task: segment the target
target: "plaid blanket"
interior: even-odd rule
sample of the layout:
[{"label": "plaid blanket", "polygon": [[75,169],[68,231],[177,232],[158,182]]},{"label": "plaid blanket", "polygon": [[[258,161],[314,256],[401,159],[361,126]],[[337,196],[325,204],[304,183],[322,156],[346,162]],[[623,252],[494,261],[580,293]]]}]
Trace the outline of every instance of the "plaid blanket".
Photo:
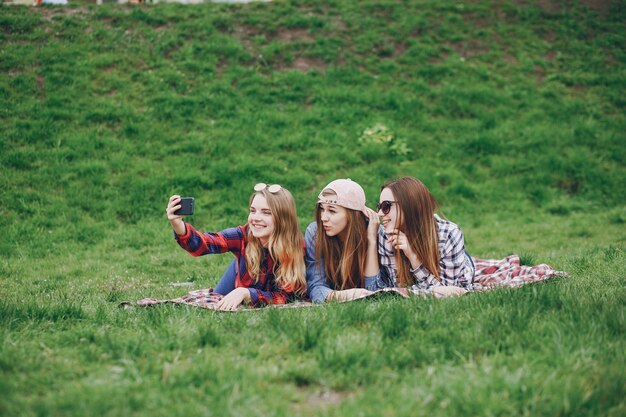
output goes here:
[{"label": "plaid blanket", "polygon": [[[472,258],[476,269],[472,291],[485,291],[504,287],[515,288],[527,284],[545,280],[560,276],[568,276],[565,272],[555,270],[548,265],[526,266],[520,264],[519,256],[512,255],[500,260],[487,260]],[[146,307],[166,303],[174,303],[214,310],[217,302],[222,299],[223,295],[214,292],[212,287],[189,292],[181,297],[172,299],[145,298],[132,303],[127,301],[120,303],[120,307],[128,308],[134,306]],[[405,288],[385,288],[352,300],[340,301],[347,302],[366,298],[370,299],[390,296],[395,297],[408,298],[413,292]],[[323,304],[314,304],[307,300],[283,304],[269,305],[265,308],[295,308],[319,306]],[[467,292],[459,288],[460,291],[441,292],[433,291],[419,294],[439,297],[456,296]],[[258,309],[241,306],[235,311],[254,311]],[[445,289],[453,289],[457,287],[445,287]]]},{"label": "plaid blanket", "polygon": [[550,265],[543,264],[532,266],[527,266],[521,265],[519,256],[512,255],[500,260],[487,260],[472,258],[475,264],[475,268],[474,283],[472,289],[475,291],[482,291],[504,287],[512,287],[514,288],[531,283],[541,281],[560,276],[567,276],[566,272],[554,270]]},{"label": "plaid blanket", "polygon": [[[214,292],[214,288],[209,288],[192,291],[181,297],[172,299],[166,299],[146,298],[138,300],[133,303],[126,301],[120,303],[119,307],[129,308],[134,306],[145,307],[153,306],[159,304],[170,303],[181,304],[213,310],[216,310],[215,304],[225,296]],[[365,298],[379,298],[385,296],[394,296],[404,298],[409,298],[408,290],[403,288],[386,288],[374,292],[351,300],[341,301],[336,301],[342,303]],[[303,300],[284,304],[275,304],[266,306],[266,308],[294,308],[318,306],[322,304],[315,304],[307,300]],[[241,306],[235,311],[254,311],[259,309]]]}]

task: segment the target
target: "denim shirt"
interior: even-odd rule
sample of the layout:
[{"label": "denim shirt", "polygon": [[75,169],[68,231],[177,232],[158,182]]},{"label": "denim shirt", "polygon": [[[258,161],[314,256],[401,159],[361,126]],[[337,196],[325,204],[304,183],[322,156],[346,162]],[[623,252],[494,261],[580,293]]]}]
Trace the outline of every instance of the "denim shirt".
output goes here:
[{"label": "denim shirt", "polygon": [[[308,296],[313,303],[324,303],[329,294],[333,292],[334,288],[333,284],[326,279],[325,272],[324,259],[316,259],[315,248],[315,243],[317,232],[317,226],[316,222],[312,222],[308,226],[305,233],[306,251],[305,259],[306,269],[307,290]],[[379,275],[367,276],[364,277],[365,283],[365,288],[372,291],[377,289],[376,282]]]}]

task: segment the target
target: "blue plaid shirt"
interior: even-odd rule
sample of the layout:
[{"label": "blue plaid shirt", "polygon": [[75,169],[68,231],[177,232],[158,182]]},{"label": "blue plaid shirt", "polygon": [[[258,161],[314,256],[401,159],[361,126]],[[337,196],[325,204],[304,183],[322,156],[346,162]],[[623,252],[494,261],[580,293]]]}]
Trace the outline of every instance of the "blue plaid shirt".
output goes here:
[{"label": "blue plaid shirt", "polygon": [[[442,219],[435,214],[436,225],[439,239],[440,273],[441,282],[427,269],[422,265],[410,270],[414,278],[414,283],[410,289],[417,294],[426,294],[434,286],[442,285],[447,286],[458,286],[468,289],[472,287],[475,270],[474,264],[464,245],[464,236],[459,226],[452,222]],[[377,288],[398,287],[395,251],[381,227],[378,234],[378,247],[380,266],[380,272],[376,282]]]}]

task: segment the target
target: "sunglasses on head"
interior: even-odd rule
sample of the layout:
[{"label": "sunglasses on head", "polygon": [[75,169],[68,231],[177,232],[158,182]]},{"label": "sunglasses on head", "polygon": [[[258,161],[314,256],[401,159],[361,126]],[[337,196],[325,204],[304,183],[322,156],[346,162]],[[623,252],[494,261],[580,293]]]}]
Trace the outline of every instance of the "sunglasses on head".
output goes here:
[{"label": "sunglasses on head", "polygon": [[397,203],[397,201],[392,201],[386,200],[384,201],[383,201],[377,205],[377,211],[382,211],[383,214],[387,215],[390,211],[391,208],[393,204]]},{"label": "sunglasses on head", "polygon": [[259,183],[254,186],[254,191],[259,192],[267,188],[267,189],[270,193],[274,194],[281,190],[282,189],[281,185],[277,184],[268,185],[264,183]]}]

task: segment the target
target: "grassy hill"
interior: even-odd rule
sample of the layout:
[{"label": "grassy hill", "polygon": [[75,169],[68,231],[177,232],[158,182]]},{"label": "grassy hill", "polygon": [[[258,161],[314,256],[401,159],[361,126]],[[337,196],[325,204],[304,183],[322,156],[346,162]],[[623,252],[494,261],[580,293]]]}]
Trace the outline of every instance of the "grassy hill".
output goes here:
[{"label": "grassy hill", "polygon": [[[5,235],[0,244],[0,414],[4,415],[218,415],[239,414],[284,415],[428,415],[619,415],[624,413],[624,331],[626,212],[626,28],[626,8],[621,1],[541,1],[530,1],[292,1],[238,5],[91,5],[79,2],[67,7],[0,7],[0,225]],[[376,204],[381,183],[403,174],[422,178],[439,200],[443,214],[462,226],[471,255],[496,258],[519,252],[528,263],[549,263],[570,273],[570,277],[539,286],[445,300],[383,301],[296,311],[266,311],[234,316],[172,307],[128,312],[116,308],[118,302],[151,296],[173,297],[188,290],[170,284],[193,281],[195,289],[213,286],[230,260],[229,255],[192,259],[175,245],[163,211],[172,193],[196,196],[196,214],[188,220],[207,231],[245,223],[248,198],[256,182],[280,183],[295,194],[302,228],[312,220],[317,193],[330,180],[347,176],[364,185],[370,207]]]}]

